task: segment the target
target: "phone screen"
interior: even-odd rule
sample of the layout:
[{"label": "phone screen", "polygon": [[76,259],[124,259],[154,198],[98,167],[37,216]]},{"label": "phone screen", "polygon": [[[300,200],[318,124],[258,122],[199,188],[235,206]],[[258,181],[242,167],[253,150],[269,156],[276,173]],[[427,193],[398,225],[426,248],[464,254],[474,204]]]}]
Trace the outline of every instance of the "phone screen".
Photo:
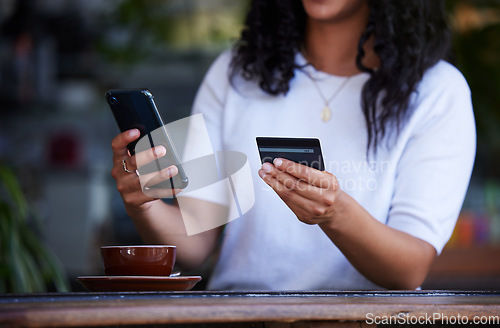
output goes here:
[{"label": "phone screen", "polygon": [[[140,131],[140,137],[135,141],[130,143],[127,147],[133,156],[137,145],[145,136],[147,139],[147,148],[142,141],[142,149],[163,145],[166,150],[166,155],[154,161],[139,168],[138,170],[140,174],[147,174],[164,169],[172,165],[177,166],[179,173],[171,179],[171,187],[175,186],[176,189],[182,189],[187,186],[188,181],[174,147],[155,104],[152,93],[146,89],[117,89],[106,92],[106,99],[112,111],[119,128],[123,132],[135,128]],[[166,187],[164,185],[157,187]]]},{"label": "phone screen", "polygon": [[[163,122],[157,110],[151,93],[146,89],[122,89],[120,90],[111,90],[106,93],[106,98],[121,132],[135,128],[139,130],[142,137],[163,126]],[[129,151],[134,154],[137,140],[128,145]]]}]

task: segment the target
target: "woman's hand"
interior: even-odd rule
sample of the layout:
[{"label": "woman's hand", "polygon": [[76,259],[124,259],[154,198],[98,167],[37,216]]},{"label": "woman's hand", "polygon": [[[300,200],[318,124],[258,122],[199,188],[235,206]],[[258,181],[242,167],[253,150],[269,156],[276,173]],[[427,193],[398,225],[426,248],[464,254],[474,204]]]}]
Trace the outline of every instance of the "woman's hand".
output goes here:
[{"label": "woman's hand", "polygon": [[342,210],[343,193],[335,176],[325,171],[320,171],[294,162],[286,159],[276,158],[273,165],[269,163],[265,163],[259,171],[261,177],[279,196],[296,215],[299,220],[307,224],[318,224],[333,220]]},{"label": "woman's hand", "polygon": [[131,156],[127,148],[128,144],[139,138],[140,134],[137,129],[132,129],[119,134],[112,140],[113,160],[113,167],[110,173],[116,182],[117,188],[121,195],[127,210],[146,208],[150,202],[163,197],[172,197],[172,195],[179,192],[178,190],[150,188],[151,186],[160,182],[168,180],[178,173],[177,167],[171,166],[161,171],[139,176],[137,169],[142,166],[152,161],[165,155],[166,151],[163,146],[158,146]]},{"label": "woman's hand", "polygon": [[[274,159],[274,165],[268,163],[263,165],[259,174],[267,184],[271,186],[302,222],[309,224],[318,224],[325,233],[358,271],[375,283],[383,287],[391,289],[414,289],[421,285],[436,254],[434,248],[427,242],[390,227],[377,220],[349,195],[341,190],[335,176],[327,172],[320,171],[285,159]],[[337,219],[342,216],[342,220]]]}]

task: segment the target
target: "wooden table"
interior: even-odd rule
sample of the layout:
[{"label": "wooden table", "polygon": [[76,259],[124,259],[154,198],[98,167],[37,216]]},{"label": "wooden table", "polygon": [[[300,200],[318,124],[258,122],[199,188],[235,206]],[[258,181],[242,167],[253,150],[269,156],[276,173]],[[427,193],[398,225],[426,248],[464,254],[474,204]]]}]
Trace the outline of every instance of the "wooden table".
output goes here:
[{"label": "wooden table", "polygon": [[194,292],[67,293],[7,295],[0,295],[0,327],[109,327],[114,326],[141,327],[146,326],[161,327],[256,327],[286,328],[325,327],[370,327],[392,318],[392,323],[411,323],[422,322],[428,326],[432,323],[446,324],[445,317],[456,322],[453,326],[466,321],[470,324],[477,320],[489,321],[483,327],[500,327],[500,292],[456,292],[438,291],[380,292]]}]

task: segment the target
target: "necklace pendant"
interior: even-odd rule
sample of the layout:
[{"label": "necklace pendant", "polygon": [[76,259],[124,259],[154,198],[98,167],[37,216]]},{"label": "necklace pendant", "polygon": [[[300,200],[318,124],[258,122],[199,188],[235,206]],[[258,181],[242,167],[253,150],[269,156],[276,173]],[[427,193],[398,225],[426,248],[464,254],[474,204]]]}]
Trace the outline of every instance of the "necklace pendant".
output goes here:
[{"label": "necklace pendant", "polygon": [[323,109],[321,113],[321,120],[324,122],[328,122],[331,118],[332,115],[331,112],[330,108],[326,105]]}]

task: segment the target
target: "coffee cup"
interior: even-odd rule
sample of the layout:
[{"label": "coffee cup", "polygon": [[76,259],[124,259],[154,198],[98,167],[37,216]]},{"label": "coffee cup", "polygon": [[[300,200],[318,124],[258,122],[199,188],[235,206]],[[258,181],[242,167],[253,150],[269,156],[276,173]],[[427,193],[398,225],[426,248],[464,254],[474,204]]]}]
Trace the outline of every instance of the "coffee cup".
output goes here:
[{"label": "coffee cup", "polygon": [[176,246],[166,245],[135,245],[131,246],[102,246],[100,249],[102,262],[105,274],[109,276],[169,276],[172,272],[174,266],[176,255]]}]

